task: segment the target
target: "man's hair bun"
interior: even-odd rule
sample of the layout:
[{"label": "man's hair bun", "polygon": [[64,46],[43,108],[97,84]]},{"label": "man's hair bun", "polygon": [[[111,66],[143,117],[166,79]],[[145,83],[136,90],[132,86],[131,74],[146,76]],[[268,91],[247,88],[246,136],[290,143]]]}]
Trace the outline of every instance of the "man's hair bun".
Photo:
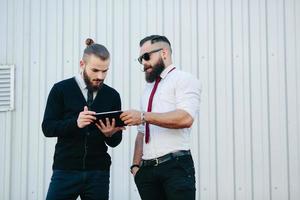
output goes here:
[{"label": "man's hair bun", "polygon": [[94,44],[94,43],[93,39],[89,38],[87,38],[85,42],[86,45],[89,46],[93,44]]}]

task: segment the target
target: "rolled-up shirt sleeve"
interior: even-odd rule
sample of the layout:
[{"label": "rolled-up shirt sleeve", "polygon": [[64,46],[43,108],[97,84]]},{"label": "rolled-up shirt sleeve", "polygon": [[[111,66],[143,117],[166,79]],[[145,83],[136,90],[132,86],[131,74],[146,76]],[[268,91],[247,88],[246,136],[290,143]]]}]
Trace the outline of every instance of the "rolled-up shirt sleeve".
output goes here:
[{"label": "rolled-up shirt sleeve", "polygon": [[141,124],[142,125],[138,125],[137,127],[137,131],[143,134],[145,133],[145,126]]},{"label": "rolled-up shirt sleeve", "polygon": [[176,93],[176,107],[177,109],[181,109],[189,113],[193,119],[195,118],[200,109],[200,104],[201,86],[200,81],[193,77],[193,76],[188,75],[184,77],[183,77],[177,82]]}]

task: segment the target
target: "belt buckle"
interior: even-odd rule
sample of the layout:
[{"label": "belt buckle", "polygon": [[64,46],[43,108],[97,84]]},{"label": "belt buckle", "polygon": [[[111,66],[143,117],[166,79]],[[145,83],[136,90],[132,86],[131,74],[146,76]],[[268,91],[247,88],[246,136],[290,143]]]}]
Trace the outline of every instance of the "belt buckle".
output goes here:
[{"label": "belt buckle", "polygon": [[155,159],[156,162],[154,166],[158,166],[159,162],[158,158]]}]

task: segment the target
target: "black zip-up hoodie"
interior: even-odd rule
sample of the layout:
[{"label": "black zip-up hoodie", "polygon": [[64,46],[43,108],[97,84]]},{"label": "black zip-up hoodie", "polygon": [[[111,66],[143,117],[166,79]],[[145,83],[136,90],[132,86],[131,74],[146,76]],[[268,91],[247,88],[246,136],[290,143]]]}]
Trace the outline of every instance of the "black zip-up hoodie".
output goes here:
[{"label": "black zip-up hoodie", "polygon": [[[105,137],[95,125],[93,124],[81,129],[77,125],[77,119],[79,114],[87,104],[87,103],[74,77],[57,83],[54,85],[49,94],[42,124],[42,128],[43,132],[46,137],[57,137],[57,141],[55,149],[53,169],[70,170],[109,170],[111,162],[111,158],[107,152],[107,145],[114,147],[120,143],[122,139],[122,131],[117,132],[111,137]],[[121,110],[121,102],[119,93],[112,88],[104,84],[98,92],[91,106],[91,110],[97,112],[104,112],[117,110]]]}]

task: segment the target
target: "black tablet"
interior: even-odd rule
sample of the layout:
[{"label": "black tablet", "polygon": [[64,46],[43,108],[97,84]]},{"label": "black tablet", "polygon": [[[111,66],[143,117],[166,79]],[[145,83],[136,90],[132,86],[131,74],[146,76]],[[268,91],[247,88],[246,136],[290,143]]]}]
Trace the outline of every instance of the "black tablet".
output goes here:
[{"label": "black tablet", "polygon": [[118,127],[122,127],[125,126],[124,122],[120,119],[120,115],[124,112],[122,111],[109,111],[111,112],[106,112],[96,113],[95,116],[97,119],[98,120],[102,120],[102,121],[106,126],[106,118],[109,118],[110,122],[111,124],[114,117],[116,125],[114,126]]}]

